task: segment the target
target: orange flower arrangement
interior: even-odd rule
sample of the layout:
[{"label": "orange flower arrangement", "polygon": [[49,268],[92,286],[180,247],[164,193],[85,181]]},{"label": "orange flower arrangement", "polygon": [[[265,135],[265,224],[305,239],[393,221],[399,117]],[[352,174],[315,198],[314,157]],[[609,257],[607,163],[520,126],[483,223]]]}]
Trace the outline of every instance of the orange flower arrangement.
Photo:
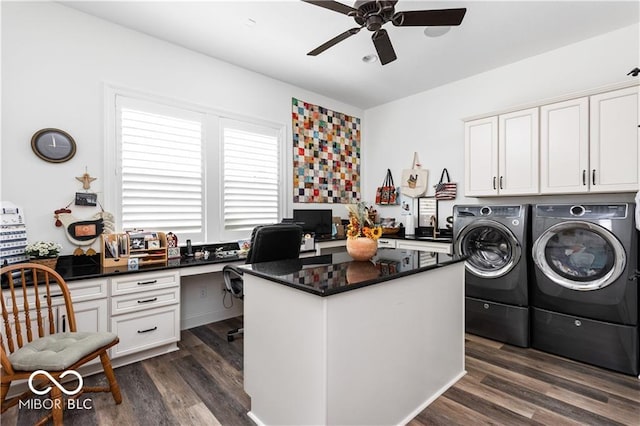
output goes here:
[{"label": "orange flower arrangement", "polygon": [[382,236],[382,227],[375,225],[369,217],[369,209],[363,201],[356,204],[347,205],[347,209],[349,212],[349,223],[347,226],[347,230],[346,234],[348,238],[353,238],[364,237],[376,240]]}]

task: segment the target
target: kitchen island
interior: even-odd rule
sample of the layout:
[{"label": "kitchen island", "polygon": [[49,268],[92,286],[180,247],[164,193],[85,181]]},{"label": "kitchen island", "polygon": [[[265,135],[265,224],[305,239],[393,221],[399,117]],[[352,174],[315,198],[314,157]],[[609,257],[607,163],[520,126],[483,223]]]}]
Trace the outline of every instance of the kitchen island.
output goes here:
[{"label": "kitchen island", "polygon": [[380,249],[372,262],[355,262],[345,253],[244,266],[244,387],[251,400],[250,417],[258,424],[370,425],[377,424],[405,424],[465,374],[464,363],[464,259],[445,254],[393,249]]}]

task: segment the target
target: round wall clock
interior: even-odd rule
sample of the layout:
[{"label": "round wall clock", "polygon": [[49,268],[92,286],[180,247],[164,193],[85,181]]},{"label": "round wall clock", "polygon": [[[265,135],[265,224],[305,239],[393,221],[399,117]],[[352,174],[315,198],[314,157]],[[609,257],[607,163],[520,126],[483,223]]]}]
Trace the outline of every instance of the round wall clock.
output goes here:
[{"label": "round wall clock", "polygon": [[35,154],[43,160],[54,163],[59,163],[67,161],[75,155],[76,151],[76,144],[73,138],[67,133],[61,130],[52,128],[48,128],[37,131],[33,136],[31,140],[31,146]]}]

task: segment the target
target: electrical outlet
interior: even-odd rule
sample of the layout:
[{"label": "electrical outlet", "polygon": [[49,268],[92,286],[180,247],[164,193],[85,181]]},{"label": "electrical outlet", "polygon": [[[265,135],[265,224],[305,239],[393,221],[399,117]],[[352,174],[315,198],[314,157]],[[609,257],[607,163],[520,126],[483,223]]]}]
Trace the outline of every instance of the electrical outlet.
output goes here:
[{"label": "electrical outlet", "polygon": [[202,298],[206,298],[207,296],[207,288],[205,287],[201,287],[200,290],[200,297]]}]

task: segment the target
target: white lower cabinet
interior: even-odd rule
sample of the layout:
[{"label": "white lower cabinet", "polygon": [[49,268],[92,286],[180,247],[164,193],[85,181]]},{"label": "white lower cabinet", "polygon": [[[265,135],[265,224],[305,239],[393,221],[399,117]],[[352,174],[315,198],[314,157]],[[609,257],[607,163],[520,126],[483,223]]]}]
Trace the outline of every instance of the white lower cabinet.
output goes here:
[{"label": "white lower cabinet", "polygon": [[398,240],[395,247],[399,249],[418,250],[416,251],[433,252],[451,254],[452,250],[452,243],[444,243],[432,241],[418,241],[402,240]]},{"label": "white lower cabinet", "polygon": [[[74,302],[73,304],[76,322],[77,332],[103,332],[108,330],[107,299],[103,298],[104,299],[92,300],[78,303]],[[65,310],[62,308],[58,310],[58,330],[64,332],[69,331],[68,320],[66,316]]]},{"label": "white lower cabinet", "polygon": [[114,316],[111,319],[111,331],[119,336],[120,342],[112,350],[111,358],[115,359],[121,356],[129,355],[174,342],[179,341],[180,331],[179,322],[180,318],[178,305],[154,309],[146,309],[142,311],[133,313]]},{"label": "white lower cabinet", "polygon": [[113,359],[128,355],[139,354],[148,350],[180,341],[180,277],[177,269],[157,272],[137,273],[111,278],[110,319],[110,331],[118,335],[120,343],[111,349],[111,355]]},{"label": "white lower cabinet", "polygon": [[396,248],[396,240],[393,239],[381,238],[379,239],[378,240],[378,248]]}]

